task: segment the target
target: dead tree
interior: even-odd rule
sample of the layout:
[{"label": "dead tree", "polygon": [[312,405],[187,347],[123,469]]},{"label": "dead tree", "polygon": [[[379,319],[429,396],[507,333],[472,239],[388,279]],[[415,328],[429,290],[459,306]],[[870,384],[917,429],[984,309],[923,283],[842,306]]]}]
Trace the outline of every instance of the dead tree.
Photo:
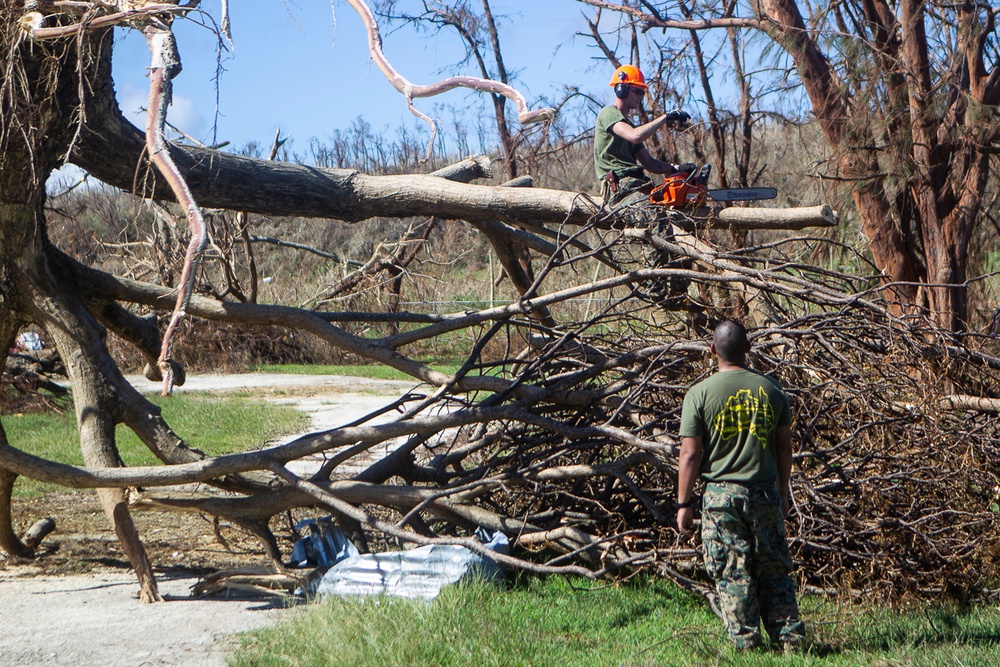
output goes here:
[{"label": "dead tree", "polygon": [[[831,8],[788,0],[770,0],[742,5],[712,0],[683,4],[682,18],[657,14],[648,3],[579,0],[585,5],[620,12],[652,34],[660,27],[670,34],[686,34],[690,31],[728,31],[730,35],[760,33],[774,42],[791,62],[797,78],[791,78],[784,62],[761,61],[758,77],[766,88],[792,86],[803,93],[834,157],[824,177],[849,191],[876,263],[884,273],[891,298],[903,311],[915,308],[931,314],[944,328],[959,332],[968,328],[968,247],[981,220],[988,184],[995,171],[1000,129],[996,105],[1000,104],[1000,66],[998,58],[997,8],[989,3],[962,3],[936,8],[915,0],[862,2],[851,0]],[[842,37],[834,43],[825,39],[832,33]]]},{"label": "dead tree", "polygon": [[[876,275],[848,275],[804,264],[788,249],[825,240],[791,237],[732,253],[712,243],[712,227],[754,224],[792,230],[836,223],[828,207],[794,211],[679,211],[664,213],[677,229],[667,236],[619,225],[619,217],[590,195],[528,188],[468,185],[472,164],[429,176],[368,176],[354,171],[309,168],[165,143],[153,115],[145,136],[122,118],[112,92],[110,24],[123,18],[146,28],[155,55],[153,87],[166,85],[177,67],[161,49],[170,18],[186,9],[171,3],[128,9],[52,2],[47,17],[27,15],[8,5],[0,10],[3,119],[15,119],[0,131],[0,343],[6,351],[22,326],[32,322],[50,334],[70,377],[86,468],[41,459],[0,433],[0,547],[10,554],[32,552],[12,528],[12,487],[19,474],[75,488],[95,488],[138,576],[142,600],[159,600],[155,578],[121,489],[131,485],[147,489],[142,506],[205,512],[228,519],[260,538],[275,570],[282,561],[270,518],[289,509],[319,506],[346,520],[410,544],[457,543],[483,553],[470,531],[479,526],[507,532],[518,548],[512,556],[487,555],[518,569],[601,577],[641,567],[658,568],[683,585],[707,594],[692,565],[692,548],[677,548],[670,528],[680,399],[686,386],[705,373],[706,342],[688,332],[688,310],[650,317],[662,304],[648,285],[677,277],[699,288],[686,297],[709,322],[727,316],[727,295],[758,304],[754,333],[760,369],[780,375],[797,399],[798,470],[794,483],[799,509],[796,549],[812,566],[810,582],[826,587],[845,582],[870,590],[905,573],[916,590],[933,588],[956,558],[971,564],[948,583],[967,592],[995,576],[988,496],[996,486],[997,438],[993,421],[971,417],[962,438],[937,446],[955,425],[935,386],[903,371],[916,359],[963,396],[994,397],[999,360],[985,349],[948,344],[931,322],[899,319],[875,293]],[[373,216],[441,216],[477,225],[498,251],[517,243],[539,258],[540,267],[513,304],[430,318],[401,313],[372,313],[419,325],[378,337],[363,337],[338,326],[344,314],[229,300],[117,276],[89,267],[52,245],[46,234],[44,178],[67,153],[71,161],[107,182],[129,188],[137,172],[146,175],[150,197],[184,203],[196,258],[200,234],[197,207],[362,221]],[[330,346],[399,369],[430,388],[428,397],[409,397],[398,420],[308,435],[281,447],[209,458],[174,433],[153,405],[130,385],[108,354],[105,339],[109,330],[143,353],[153,374],[182,372],[164,353],[170,330],[134,313],[133,306],[228,323],[277,326],[311,333]],[[406,352],[414,343],[458,331],[476,331],[465,365],[455,374],[438,371]],[[931,453],[934,461],[917,471],[936,507],[903,502],[918,496],[896,472],[882,432]],[[122,468],[115,444],[115,425],[125,424],[168,466]],[[367,463],[362,473],[343,475],[344,466],[392,437],[404,440],[389,456]],[[200,481],[227,492],[179,498],[168,487]],[[678,264],[649,269],[641,257],[650,244],[678,259]],[[307,476],[294,475],[288,464],[321,453],[324,465]],[[961,459],[975,485],[956,488],[957,473],[928,477]],[[871,509],[888,510],[897,530],[888,536],[866,523],[884,521]],[[884,559],[888,566],[865,579],[855,568]],[[488,358],[482,351],[490,340],[506,353]],[[914,437],[905,427],[919,422],[927,436]],[[967,410],[976,403],[956,399],[949,406]],[[875,482],[882,486],[875,495],[859,492]],[[597,262],[605,277],[587,278]],[[574,278],[543,290],[566,274]]]}]

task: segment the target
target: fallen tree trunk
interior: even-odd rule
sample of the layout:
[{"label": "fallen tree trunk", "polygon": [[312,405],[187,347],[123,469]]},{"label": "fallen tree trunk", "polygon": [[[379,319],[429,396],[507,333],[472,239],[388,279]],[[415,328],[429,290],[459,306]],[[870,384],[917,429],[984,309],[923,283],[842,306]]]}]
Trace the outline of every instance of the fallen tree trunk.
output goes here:
[{"label": "fallen tree trunk", "polygon": [[[602,211],[603,201],[596,195],[548,189],[472,185],[430,175],[374,176],[348,169],[329,169],[253,158],[208,149],[170,144],[169,151],[201,206],[267,214],[279,211],[284,215],[358,222],[375,217],[402,217],[434,215],[473,222],[502,221],[528,228],[552,224],[586,225]],[[71,156],[72,162],[108,184],[127,190],[134,189],[136,174],[145,170],[144,135],[121,115],[113,96],[95,95],[90,101],[95,110],[87,113],[97,127],[86,126],[80,146]],[[730,208],[707,212],[708,220],[718,219],[722,224],[748,229],[796,229],[836,225],[836,217],[827,206],[792,209]],[[175,199],[166,183],[156,180],[148,184],[149,196],[162,200]],[[476,166],[466,165],[456,170],[464,175],[475,172]],[[687,218],[685,213],[665,209],[665,216]]]}]

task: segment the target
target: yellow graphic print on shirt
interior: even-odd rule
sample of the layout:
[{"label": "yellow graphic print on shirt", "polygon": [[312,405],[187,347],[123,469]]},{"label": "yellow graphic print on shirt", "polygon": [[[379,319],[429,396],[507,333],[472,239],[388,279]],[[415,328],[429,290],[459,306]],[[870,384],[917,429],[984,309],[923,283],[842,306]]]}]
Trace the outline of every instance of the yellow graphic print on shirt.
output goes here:
[{"label": "yellow graphic print on shirt", "polygon": [[775,429],[775,415],[768,396],[763,386],[758,388],[758,394],[755,398],[750,389],[739,389],[735,395],[729,397],[725,407],[714,419],[712,425],[715,430],[723,440],[728,440],[739,433],[747,431],[758,438],[762,445],[766,447],[768,435]]}]

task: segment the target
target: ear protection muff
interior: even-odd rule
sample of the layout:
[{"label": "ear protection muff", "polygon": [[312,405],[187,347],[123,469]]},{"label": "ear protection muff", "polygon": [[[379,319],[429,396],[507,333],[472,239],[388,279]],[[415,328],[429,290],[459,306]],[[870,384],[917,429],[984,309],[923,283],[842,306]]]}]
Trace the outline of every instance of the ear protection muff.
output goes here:
[{"label": "ear protection muff", "polygon": [[623,71],[619,71],[617,75],[620,82],[615,84],[613,89],[617,98],[624,99],[629,95],[629,86],[625,82],[627,78],[627,74]]}]

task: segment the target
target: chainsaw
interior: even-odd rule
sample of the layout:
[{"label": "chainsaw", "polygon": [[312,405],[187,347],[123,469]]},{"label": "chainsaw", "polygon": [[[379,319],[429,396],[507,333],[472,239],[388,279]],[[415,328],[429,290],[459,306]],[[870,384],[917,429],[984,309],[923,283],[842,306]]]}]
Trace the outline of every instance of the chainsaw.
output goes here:
[{"label": "chainsaw", "polygon": [[704,206],[707,201],[724,202],[751,201],[773,199],[778,195],[776,189],[768,187],[752,188],[738,188],[708,189],[707,184],[712,165],[704,165],[699,171],[681,172],[665,177],[664,182],[650,193],[650,203],[659,206],[667,206],[675,208]]}]

